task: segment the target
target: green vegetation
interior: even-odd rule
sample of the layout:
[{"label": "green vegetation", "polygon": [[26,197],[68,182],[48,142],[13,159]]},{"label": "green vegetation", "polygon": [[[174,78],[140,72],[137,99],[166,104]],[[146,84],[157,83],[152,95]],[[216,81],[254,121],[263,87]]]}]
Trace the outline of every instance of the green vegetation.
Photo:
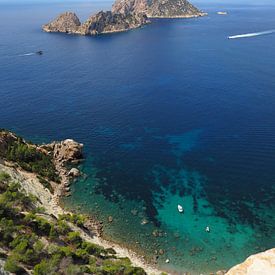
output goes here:
[{"label": "green vegetation", "polygon": [[37,275],[60,274],[95,274],[99,275],[112,274],[117,274],[142,275],[146,273],[140,268],[133,267],[128,259],[116,258],[114,250],[107,250],[99,246],[84,240],[80,235],[81,229],[73,231],[71,227],[72,223],[81,227],[84,226],[85,217],[81,215],[63,215],[58,219],[41,212],[35,205],[35,199],[20,192],[20,185],[12,182],[9,175],[0,172],[0,247],[5,251],[6,261],[4,268],[8,271],[17,274],[25,274],[27,270],[32,270],[33,274]]},{"label": "green vegetation", "polygon": [[86,216],[84,215],[78,214],[74,214],[74,213],[72,214],[67,214],[61,215],[58,217],[62,220],[70,222],[80,227],[83,227],[84,225],[85,219],[86,221]]},{"label": "green vegetation", "polygon": [[7,160],[17,162],[21,167],[27,171],[33,172],[39,174],[40,176],[48,178],[50,180],[58,182],[60,180],[57,174],[51,157],[37,150],[34,146],[24,143],[22,139],[19,138],[18,140],[10,143],[8,147],[7,154],[6,156]]}]

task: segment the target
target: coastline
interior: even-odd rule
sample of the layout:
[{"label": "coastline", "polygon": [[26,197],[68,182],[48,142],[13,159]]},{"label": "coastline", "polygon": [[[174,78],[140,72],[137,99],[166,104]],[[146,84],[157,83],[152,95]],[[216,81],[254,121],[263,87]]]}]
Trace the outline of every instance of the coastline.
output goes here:
[{"label": "coastline", "polygon": [[[62,208],[59,202],[60,196],[59,192],[62,185],[61,183],[59,188],[57,188],[58,192],[55,191],[52,195],[50,191],[43,186],[38,179],[35,173],[28,172],[10,162],[5,161],[0,159],[0,171],[6,172],[10,174],[13,179],[18,181],[23,189],[27,194],[31,194],[35,196],[39,199],[39,206],[44,208],[46,213],[53,216],[57,217],[63,214],[70,214],[71,212],[66,210]],[[75,228],[85,240],[101,246],[106,249],[109,248],[113,248],[116,252],[117,257],[125,257],[129,258],[133,265],[139,267],[143,268],[147,274],[152,274],[158,275],[163,272],[156,267],[144,261],[144,260],[141,256],[125,247],[104,239],[100,236],[100,232],[94,226],[94,230],[89,234],[81,229],[76,227]],[[97,221],[93,221],[89,219],[89,222],[94,223],[93,225],[97,224]]]},{"label": "coastline", "polygon": [[148,15],[148,18],[151,19],[188,19],[201,17],[206,16],[209,14],[207,13],[203,13],[205,12],[198,14],[187,15],[171,16],[154,16]]},{"label": "coastline", "polygon": [[[60,142],[53,142],[49,144],[37,145],[28,143],[21,138],[10,132],[3,130],[0,139],[0,153],[3,155],[0,158],[0,172],[5,172],[10,175],[11,179],[20,185],[19,191],[23,190],[26,194],[37,198],[36,206],[42,208],[45,214],[50,215],[58,219],[60,215],[70,214],[71,215],[76,212],[74,210],[68,211],[62,204],[61,198],[70,194],[70,184],[76,178],[83,175],[75,166],[83,160],[83,156],[82,152],[83,144],[78,143],[71,139],[67,139]],[[116,243],[111,239],[104,238],[102,232],[102,223],[95,218],[88,216],[87,217],[82,228],[72,224],[70,226],[73,231],[79,233],[82,239],[106,249],[114,249],[118,258],[128,258],[133,266],[142,268],[148,274],[156,275],[167,274],[159,269],[154,262],[149,261],[143,256],[125,245]],[[47,185],[41,179],[41,173],[34,170],[28,171],[22,168],[24,163],[16,162],[18,161],[4,156],[8,153],[7,149],[12,142],[17,142],[22,145],[34,149],[39,153],[51,158],[51,164],[55,167],[56,175]],[[235,274],[241,270],[243,275],[251,274],[246,272],[250,265],[257,271],[260,265],[268,271],[274,260],[274,249],[253,255],[241,264],[232,267],[228,272],[224,269],[210,274],[222,275],[227,274]],[[48,165],[48,170],[52,167]],[[250,273],[254,275],[258,273]]]}]

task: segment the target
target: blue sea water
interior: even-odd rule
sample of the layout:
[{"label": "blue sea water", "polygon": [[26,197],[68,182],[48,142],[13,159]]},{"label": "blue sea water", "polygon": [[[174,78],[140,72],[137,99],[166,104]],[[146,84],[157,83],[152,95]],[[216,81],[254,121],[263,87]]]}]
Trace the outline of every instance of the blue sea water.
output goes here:
[{"label": "blue sea water", "polygon": [[[227,40],[227,36],[271,30],[275,28],[275,6],[270,5],[210,4],[204,3],[199,6],[210,14],[206,17],[193,19],[155,20],[151,24],[140,29],[124,33],[94,37],[87,37],[43,33],[39,27],[62,11],[75,10],[83,21],[90,13],[110,7],[110,2],[45,1],[39,2],[0,2],[0,127],[11,129],[26,138],[38,142],[72,138],[85,144],[86,160],[81,167],[88,177],[74,184],[72,196],[63,202],[69,207],[86,212],[104,221],[104,236],[125,245],[156,261],[161,268],[179,274],[187,271],[197,274],[226,269],[242,261],[249,255],[275,246],[275,119],[275,34],[241,39]],[[28,55],[38,50],[44,50],[44,56]],[[228,11],[228,16],[220,16],[215,13],[220,10]],[[184,207],[184,214],[180,214],[177,209],[178,203]],[[156,259],[155,255],[162,248],[165,254]],[[110,215],[115,219],[110,225],[107,221]],[[210,233],[205,232],[206,225],[210,227]],[[171,263],[164,263],[168,257]]]}]

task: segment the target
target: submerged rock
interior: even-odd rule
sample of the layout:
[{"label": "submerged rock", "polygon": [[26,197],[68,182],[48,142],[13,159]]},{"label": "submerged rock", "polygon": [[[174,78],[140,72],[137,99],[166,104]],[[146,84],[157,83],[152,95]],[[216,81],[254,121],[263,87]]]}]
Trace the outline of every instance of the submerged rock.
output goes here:
[{"label": "submerged rock", "polygon": [[206,15],[198,9],[193,5],[186,0],[116,0],[112,8],[112,13],[121,13],[125,14],[134,13],[142,13],[146,14],[150,18],[183,18],[196,17]]}]

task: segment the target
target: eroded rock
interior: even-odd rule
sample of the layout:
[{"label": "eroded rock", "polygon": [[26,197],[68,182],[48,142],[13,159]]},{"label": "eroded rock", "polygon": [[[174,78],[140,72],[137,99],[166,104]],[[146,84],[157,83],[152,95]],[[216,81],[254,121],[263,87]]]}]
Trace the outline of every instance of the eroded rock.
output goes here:
[{"label": "eroded rock", "polygon": [[65,12],[57,17],[56,19],[51,22],[47,24],[42,27],[44,31],[49,32],[56,32],[71,33],[75,33],[79,32],[79,28],[81,25],[81,23],[79,19],[75,13],[71,12]]},{"label": "eroded rock", "polygon": [[68,175],[74,177],[79,177],[80,176],[80,172],[77,168],[73,168],[69,171]]},{"label": "eroded rock", "polygon": [[270,275],[275,274],[275,248],[274,248],[264,252],[253,255],[249,257],[242,263],[231,268],[226,274],[227,275],[259,275],[257,274],[266,275]]},{"label": "eroded rock", "polygon": [[112,13],[121,13],[125,14],[132,13],[142,13],[146,14],[150,18],[179,18],[177,17],[183,18],[196,17],[206,15],[198,9],[193,5],[186,0],[116,0],[112,8]]},{"label": "eroded rock", "polygon": [[113,13],[110,11],[101,11],[91,16],[82,24],[80,22],[76,14],[69,12],[64,13],[60,15],[54,20],[48,24],[42,26],[42,29],[47,32],[59,32],[75,34],[88,35],[94,35],[126,31],[131,29],[138,28],[150,22],[145,14],[131,13]]}]

